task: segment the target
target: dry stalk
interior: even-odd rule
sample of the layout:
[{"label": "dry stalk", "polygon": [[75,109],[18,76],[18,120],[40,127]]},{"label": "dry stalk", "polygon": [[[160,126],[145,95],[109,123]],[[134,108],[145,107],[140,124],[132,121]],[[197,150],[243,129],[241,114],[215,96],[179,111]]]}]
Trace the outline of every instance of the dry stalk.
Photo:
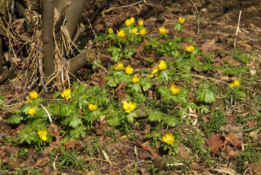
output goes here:
[{"label": "dry stalk", "polygon": [[242,11],[240,10],[238,19],[238,23],[235,37],[234,44],[234,49],[236,46],[237,38],[240,28],[240,23]]}]

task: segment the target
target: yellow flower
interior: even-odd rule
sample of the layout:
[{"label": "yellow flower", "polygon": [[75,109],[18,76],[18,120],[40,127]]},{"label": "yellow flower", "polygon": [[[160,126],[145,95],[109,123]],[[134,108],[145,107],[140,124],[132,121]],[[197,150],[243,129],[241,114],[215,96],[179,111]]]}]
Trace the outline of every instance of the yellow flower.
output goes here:
[{"label": "yellow flower", "polygon": [[159,31],[161,34],[165,34],[169,32],[169,30],[166,30],[165,27],[161,27],[160,26]]},{"label": "yellow flower", "polygon": [[28,100],[27,99],[26,104],[32,103],[32,100]]},{"label": "yellow flower", "polygon": [[108,31],[109,34],[113,34],[114,32],[112,28],[109,28]]},{"label": "yellow flower", "polygon": [[176,87],[173,82],[170,89],[171,94],[174,95],[178,94],[180,91],[180,87]]},{"label": "yellow flower", "polygon": [[236,87],[240,86],[240,81],[238,80],[234,80],[233,85],[234,83],[234,87]]},{"label": "yellow flower", "polygon": [[141,29],[140,34],[142,35],[146,35],[146,29]]},{"label": "yellow flower", "polygon": [[191,46],[187,47],[187,51],[191,53],[194,51],[194,46],[193,45],[189,45]]},{"label": "yellow flower", "polygon": [[123,63],[120,61],[115,65],[114,64],[114,69],[118,71],[123,69],[124,67]]},{"label": "yellow flower", "polygon": [[167,143],[168,145],[172,145],[174,141],[174,136],[172,134],[168,134],[168,132],[166,135],[162,137],[163,142]]},{"label": "yellow flower", "polygon": [[64,89],[62,93],[61,91],[61,96],[62,98],[66,98],[67,100],[71,98],[71,88],[67,88],[69,89]]},{"label": "yellow flower", "polygon": [[128,27],[133,24],[132,23],[130,20],[130,19],[128,19],[125,21],[125,25]]},{"label": "yellow flower", "polygon": [[154,69],[153,67],[153,71],[150,73],[154,74],[158,72],[159,70],[155,67]]},{"label": "yellow flower", "polygon": [[143,26],[143,21],[141,20],[139,20],[138,23],[139,26]]},{"label": "yellow flower", "polygon": [[131,75],[133,72],[133,67],[132,69],[131,65],[128,65],[125,69],[126,74]]},{"label": "yellow flower", "polygon": [[147,75],[147,77],[152,78],[154,76],[158,76],[153,74],[157,73],[159,70],[160,69],[157,69],[156,67],[152,69],[154,70],[151,72],[151,75]]},{"label": "yellow flower", "polygon": [[46,130],[39,130],[37,133],[42,140],[45,141],[47,140],[47,134],[48,134]]},{"label": "yellow flower", "polygon": [[164,60],[160,60],[160,62],[158,66],[159,68],[159,70],[164,70],[168,67],[167,66]]},{"label": "yellow flower", "polygon": [[117,36],[119,37],[123,37],[121,38],[125,37],[126,33],[125,34],[124,30],[119,30],[121,31],[117,32]]},{"label": "yellow flower", "polygon": [[38,93],[35,91],[31,91],[33,92],[29,92],[29,95],[31,99],[37,99],[38,97]]},{"label": "yellow flower", "polygon": [[181,17],[179,17],[179,23],[182,24],[185,22],[185,19]]},{"label": "yellow flower", "polygon": [[129,104],[127,101],[123,101],[123,106],[122,106],[126,113],[130,113],[132,111],[136,108],[136,103],[134,103],[130,101],[129,100]]},{"label": "yellow flower", "polygon": [[131,16],[130,21],[132,25],[135,21],[135,18],[133,17],[132,18]]},{"label": "yellow flower", "polygon": [[230,84],[230,86],[231,88],[240,86],[240,81],[238,80],[234,80],[234,82]]},{"label": "yellow flower", "polygon": [[96,104],[89,104],[88,107],[90,111],[96,111],[98,107]]},{"label": "yellow flower", "polygon": [[138,35],[139,33],[138,32],[138,28],[133,28],[131,31],[132,34]]},{"label": "yellow flower", "polygon": [[25,112],[30,115],[35,115],[37,110],[35,106],[33,107],[28,107],[28,110]]},{"label": "yellow flower", "polygon": [[134,75],[134,76],[131,81],[132,81],[133,84],[138,83],[140,81],[140,77],[136,75]]}]

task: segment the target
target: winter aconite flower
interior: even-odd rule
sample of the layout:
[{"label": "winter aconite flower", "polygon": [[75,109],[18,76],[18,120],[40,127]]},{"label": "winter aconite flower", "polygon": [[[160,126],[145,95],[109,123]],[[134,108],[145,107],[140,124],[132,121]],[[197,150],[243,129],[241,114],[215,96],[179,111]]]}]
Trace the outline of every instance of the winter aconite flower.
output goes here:
[{"label": "winter aconite flower", "polygon": [[185,19],[181,17],[179,17],[179,23],[182,24],[185,22]]},{"label": "winter aconite flower", "polygon": [[138,28],[133,28],[131,31],[132,34],[138,35],[139,33],[138,32]]},{"label": "winter aconite flower", "polygon": [[195,46],[191,45],[187,47],[186,50],[191,53],[194,51],[194,47]]},{"label": "winter aconite flower", "polygon": [[67,100],[71,98],[71,88],[67,88],[69,89],[64,89],[62,93],[61,91],[61,97],[67,99]]},{"label": "winter aconite flower", "polygon": [[123,69],[124,67],[123,63],[120,61],[115,65],[114,64],[114,69],[118,71]]},{"label": "winter aconite flower", "polygon": [[125,21],[125,25],[128,27],[133,24],[132,23],[130,20],[130,19],[128,19]]},{"label": "winter aconite flower", "polygon": [[117,36],[119,37],[123,37],[121,38],[125,37],[126,33],[125,34],[124,30],[119,30],[121,31],[117,32]]},{"label": "winter aconite flower", "polygon": [[133,17],[132,18],[131,16],[130,21],[132,25],[135,21],[135,18]]},{"label": "winter aconite flower", "polygon": [[230,84],[230,86],[231,88],[240,86],[240,81],[238,80],[234,80],[233,83]]},{"label": "winter aconite flower", "polygon": [[125,69],[126,74],[131,75],[133,72],[133,67],[132,69],[131,65],[128,65]]},{"label": "winter aconite flower", "polygon": [[33,107],[28,107],[27,111],[25,112],[30,115],[35,115],[37,110],[35,106]]},{"label": "winter aconite flower", "polygon": [[170,31],[164,28],[166,27],[160,27],[159,30],[160,33],[162,34],[166,34]]},{"label": "winter aconite flower", "polygon": [[170,89],[171,94],[174,95],[178,94],[180,91],[180,87],[175,86],[173,82]]},{"label": "winter aconite flower", "polygon": [[141,20],[139,20],[138,23],[139,26],[143,26],[143,21]]},{"label": "winter aconite flower", "polygon": [[146,29],[141,29],[140,34],[142,35],[146,35]]},{"label": "winter aconite flower", "polygon": [[158,66],[159,68],[159,70],[164,70],[168,67],[167,66],[164,60],[160,60],[160,62]]},{"label": "winter aconite flower", "polygon": [[157,68],[153,68],[153,71],[150,73],[154,74],[158,72],[159,70]]},{"label": "winter aconite flower", "polygon": [[29,95],[31,99],[37,99],[38,97],[38,93],[35,91],[31,91],[33,92],[29,92]]},{"label": "winter aconite flower", "polygon": [[47,140],[47,136],[48,132],[45,130],[39,130],[37,133],[42,140],[45,141]]},{"label": "winter aconite flower", "polygon": [[132,81],[133,84],[135,84],[139,82],[140,81],[140,77],[136,75],[134,75],[134,76],[131,81]]},{"label": "winter aconite flower", "polygon": [[154,67],[152,73],[151,71],[151,75],[149,75],[146,77],[152,78],[154,76],[156,75],[153,75],[159,71],[160,70]]},{"label": "winter aconite flower", "polygon": [[136,103],[129,101],[130,102],[124,101],[123,102],[123,106],[122,106],[126,113],[129,113],[133,111],[136,107]]},{"label": "winter aconite flower", "polygon": [[172,145],[174,141],[174,136],[172,134],[168,134],[168,132],[166,135],[162,137],[163,142],[167,143],[168,145]]},{"label": "winter aconite flower", "polygon": [[109,34],[113,34],[114,32],[112,28],[109,28],[108,31]]},{"label": "winter aconite flower", "polygon": [[89,104],[88,107],[89,110],[92,111],[96,111],[98,107],[98,105],[94,104]]}]

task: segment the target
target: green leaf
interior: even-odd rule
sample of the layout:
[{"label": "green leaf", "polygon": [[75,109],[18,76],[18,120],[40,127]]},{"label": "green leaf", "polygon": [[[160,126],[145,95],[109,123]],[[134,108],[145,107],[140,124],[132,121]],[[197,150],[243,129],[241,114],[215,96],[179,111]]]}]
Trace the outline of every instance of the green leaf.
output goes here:
[{"label": "green leaf", "polygon": [[165,122],[168,126],[173,127],[177,125],[177,119],[173,116],[168,116],[170,117],[165,117],[164,120],[164,124]]},{"label": "green leaf", "polygon": [[210,89],[206,88],[202,87],[204,88],[199,88],[196,92],[197,97],[201,102],[203,101],[207,103],[211,103],[215,101],[216,98],[215,95]]},{"label": "green leaf", "polygon": [[108,86],[112,87],[116,87],[118,83],[118,81],[114,78],[113,78],[109,79],[109,81],[107,83]]},{"label": "green leaf", "polygon": [[148,120],[151,121],[161,121],[163,119],[163,115],[164,115],[162,112],[155,110],[153,111],[149,114]]},{"label": "green leaf", "polygon": [[4,101],[3,95],[2,97],[0,94],[0,103],[3,103]]},{"label": "green leaf", "polygon": [[120,119],[116,116],[112,116],[114,117],[110,118],[108,122],[110,126],[119,126],[121,124]]},{"label": "green leaf", "polygon": [[132,91],[137,92],[142,92],[141,89],[140,85],[138,84],[133,84],[132,87]]},{"label": "green leaf", "polygon": [[135,111],[132,112],[127,115],[127,119],[129,123],[133,123],[134,119],[135,118],[139,116],[139,113]]},{"label": "green leaf", "polygon": [[161,86],[158,88],[158,92],[162,95],[160,96],[165,96],[170,94],[170,88],[169,88],[165,86]]},{"label": "green leaf", "polygon": [[24,143],[25,142],[29,144],[31,144],[31,142],[38,140],[38,134],[34,131],[33,130],[31,127],[27,126],[22,130],[20,130],[18,136],[20,140],[20,143]]},{"label": "green leaf", "polygon": [[152,86],[152,82],[151,81],[150,82],[148,78],[144,78],[145,80],[141,82],[142,87],[143,91],[145,91],[149,90]]},{"label": "green leaf", "polygon": [[81,121],[80,115],[76,114],[72,114],[72,115],[63,121],[62,122],[63,124],[68,125],[72,127],[74,127],[78,126],[82,124],[82,119]]},{"label": "green leaf", "polygon": [[74,139],[80,139],[78,138],[86,136],[86,132],[87,128],[82,125],[80,125],[82,126],[74,127],[74,129],[70,131],[70,136]]},{"label": "green leaf", "polygon": [[9,117],[8,121],[7,119],[8,123],[15,124],[20,124],[23,118],[24,117],[22,117],[18,114],[14,115],[12,115],[10,119]]}]

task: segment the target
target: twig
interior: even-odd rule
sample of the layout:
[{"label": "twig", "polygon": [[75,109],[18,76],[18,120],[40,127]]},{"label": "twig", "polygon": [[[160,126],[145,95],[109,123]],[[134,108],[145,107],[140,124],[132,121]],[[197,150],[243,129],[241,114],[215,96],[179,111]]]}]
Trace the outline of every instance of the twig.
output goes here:
[{"label": "twig", "polygon": [[8,105],[20,98],[26,95],[28,92],[25,92],[16,97],[6,102],[5,104]]},{"label": "twig", "polygon": [[31,21],[33,26],[34,35],[34,39],[36,39],[36,28],[32,14],[31,8],[30,5],[30,1],[29,0],[25,1],[27,2],[27,6],[30,18]]},{"label": "twig", "polygon": [[131,4],[127,5],[118,7],[112,7],[106,10],[102,11],[102,16],[105,17],[105,13],[107,13],[111,11],[116,9],[125,8],[139,4],[143,2],[146,3],[146,0],[144,0]]},{"label": "twig", "polygon": [[39,63],[39,67],[40,79],[40,83],[43,88],[46,94],[48,91],[46,85],[44,83],[44,76],[42,62],[43,55],[42,52],[42,46],[41,44],[41,49],[39,51],[39,61],[38,59]]},{"label": "twig", "polygon": [[239,15],[237,28],[234,42],[234,49],[236,46],[236,42],[237,36],[239,32],[240,25],[241,15],[242,11],[240,9]]},{"label": "twig", "polygon": [[200,31],[199,28],[200,21],[198,20],[200,20],[199,17],[199,13],[197,8],[194,2],[192,1],[194,0],[191,0],[192,3],[195,8],[197,16],[198,28],[197,29],[197,33],[198,35]]}]

